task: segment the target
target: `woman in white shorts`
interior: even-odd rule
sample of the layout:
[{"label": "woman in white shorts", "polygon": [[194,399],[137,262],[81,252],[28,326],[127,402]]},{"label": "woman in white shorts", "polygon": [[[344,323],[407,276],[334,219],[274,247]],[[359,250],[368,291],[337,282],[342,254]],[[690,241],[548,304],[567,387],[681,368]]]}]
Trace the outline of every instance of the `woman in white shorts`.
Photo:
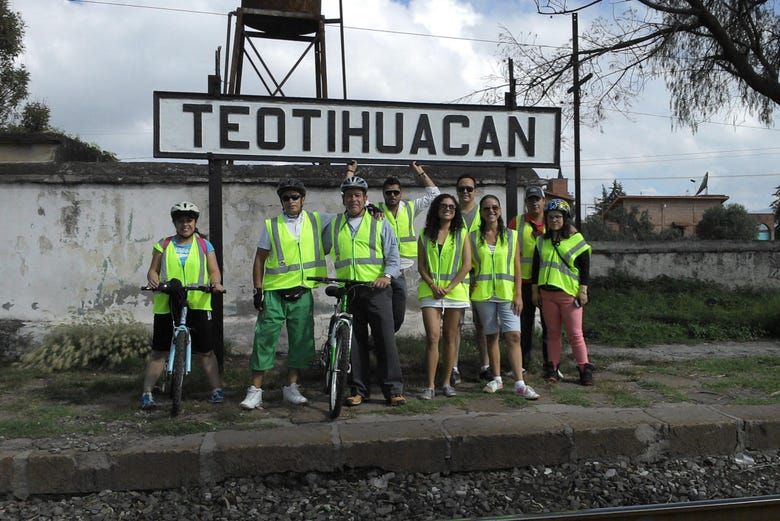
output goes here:
[{"label": "woman in white shorts", "polygon": [[468,236],[457,200],[449,194],[441,194],[433,200],[428,212],[424,229],[418,240],[418,270],[423,282],[417,287],[426,335],[427,386],[421,391],[420,398],[428,401],[435,397],[435,380],[439,357],[439,341],[443,331],[444,344],[442,393],[447,397],[456,396],[455,390],[450,384],[450,375],[456,362],[457,342],[460,319],[465,308],[469,307],[469,289],[465,280],[471,267],[471,252]]},{"label": "woman in white shorts", "polygon": [[479,207],[481,221],[479,229],[470,234],[473,263],[473,270],[471,282],[471,300],[477,311],[486,336],[488,354],[493,378],[483,388],[483,392],[494,393],[503,389],[500,365],[499,332],[503,335],[507,348],[509,364],[517,379],[515,383],[515,394],[533,401],[540,396],[524,382],[522,366],[522,353],[520,341],[522,301],[521,282],[520,245],[516,232],[504,226],[499,198],[488,194],[480,200]]}]

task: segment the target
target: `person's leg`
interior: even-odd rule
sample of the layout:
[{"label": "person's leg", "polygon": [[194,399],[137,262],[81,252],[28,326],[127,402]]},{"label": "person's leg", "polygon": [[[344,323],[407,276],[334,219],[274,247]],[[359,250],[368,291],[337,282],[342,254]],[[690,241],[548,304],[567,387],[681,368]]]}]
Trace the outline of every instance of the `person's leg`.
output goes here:
[{"label": "person's leg", "polygon": [[523,366],[528,369],[530,365],[533,342],[533,338],[535,322],[536,308],[533,304],[531,296],[531,284],[524,282],[521,288],[523,307],[520,318],[521,322],[521,342]]},{"label": "person's leg", "polygon": [[173,332],[173,326],[172,319],[170,314],[154,314],[153,329],[152,349],[149,360],[145,369],[142,393],[151,396],[152,390],[162,374],[165,367],[166,360],[169,355]]},{"label": "person's leg", "polygon": [[[450,309],[444,310],[443,323],[443,338],[444,342],[443,357],[443,386],[450,387],[450,376],[454,367],[456,362],[457,350],[456,340],[458,336],[459,327],[463,309]],[[435,380],[435,367],[434,369],[434,382]]]},{"label": "person's leg", "polygon": [[403,395],[403,383],[401,367],[396,345],[392,305],[392,289],[388,288],[375,289],[371,292],[367,307],[369,314],[369,323],[374,334],[378,371],[383,395],[389,401],[391,397]]},{"label": "person's leg", "polygon": [[589,362],[587,348],[582,330],[583,308],[574,306],[574,298],[564,293],[565,297],[561,297],[561,302],[559,307],[564,324],[566,328],[567,337],[578,366],[581,368]]},{"label": "person's leg", "polygon": [[440,309],[432,307],[423,307],[422,312],[423,321],[426,334],[426,366],[427,388],[431,389],[435,388],[435,377],[439,359],[439,342],[441,333],[441,318],[442,312]]},{"label": "person's leg", "polygon": [[406,280],[402,270],[400,277],[392,279],[391,283],[392,293],[392,310],[394,322],[394,331],[398,332],[403,324],[405,317],[407,293]]},{"label": "person's leg", "polygon": [[159,379],[164,369],[166,360],[168,356],[168,352],[158,351],[152,351],[146,367],[143,386],[143,393],[152,393],[155,384]]},{"label": "person's leg", "polygon": [[479,302],[472,302],[472,308],[482,327],[486,342],[486,352],[488,356],[488,364],[493,377],[501,375],[500,368],[499,331],[498,313],[498,303],[486,301]]},{"label": "person's leg", "polygon": [[549,362],[553,364],[553,368],[557,368],[560,363],[562,338],[561,340],[562,330],[562,325],[560,311],[555,296],[561,292],[541,290],[541,295],[543,316],[547,329],[548,352]]},{"label": "person's leg", "polygon": [[265,372],[273,368],[276,348],[285,318],[284,308],[280,297],[277,291],[265,291],[265,308],[263,312],[258,314],[255,327],[252,353],[250,357],[250,367],[252,371],[251,384],[247,391],[247,396],[241,404],[242,408],[252,409],[260,406],[262,402],[262,386]]},{"label": "person's leg", "polygon": [[507,302],[503,302],[497,305],[496,313],[500,327],[500,331],[504,339],[507,351],[507,357],[509,365],[515,376],[516,380],[523,381],[523,362],[524,360],[521,345],[521,324],[520,317],[514,314],[511,303]]},{"label": "person's leg", "polygon": [[472,311],[475,330],[475,341],[478,347],[480,356],[481,367],[489,366],[490,362],[487,351],[487,342],[485,336],[485,332],[482,323],[478,314],[472,306]]},{"label": "person's leg", "polygon": [[314,323],[313,312],[313,294],[309,289],[298,300],[287,303],[287,327],[289,348],[288,357],[288,374],[287,385],[297,383],[301,370],[309,367],[315,356]]},{"label": "person's leg", "polygon": [[350,312],[353,316],[353,325],[350,382],[352,396],[358,395],[367,399],[370,395],[370,367],[368,341],[369,335],[368,329],[369,319],[366,308],[368,305],[370,292],[370,288],[361,288],[354,291],[354,296],[350,304]]}]

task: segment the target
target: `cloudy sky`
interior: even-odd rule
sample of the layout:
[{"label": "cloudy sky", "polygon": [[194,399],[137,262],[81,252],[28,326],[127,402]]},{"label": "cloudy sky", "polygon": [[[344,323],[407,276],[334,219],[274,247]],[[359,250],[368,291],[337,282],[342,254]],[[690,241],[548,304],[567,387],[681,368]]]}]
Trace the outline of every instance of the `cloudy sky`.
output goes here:
[{"label": "cloudy sky", "polygon": [[[152,91],[206,92],[206,75],[213,73],[215,48],[225,45],[227,13],[240,5],[240,0],[9,0],[13,9],[21,13],[26,24],[26,51],[22,59],[31,74],[30,100],[43,101],[51,108],[53,125],[113,152],[123,161],[152,161]],[[538,34],[537,44],[568,45],[571,28],[570,18],[537,15],[532,0],[407,0],[343,0],[348,92],[351,99],[449,103],[497,81],[488,79],[501,71],[496,39],[503,26],[514,32]],[[751,211],[766,211],[780,182],[780,125],[767,129],[748,116],[735,125],[707,122],[694,135],[688,130],[672,130],[666,93],[661,85],[647,90],[628,115],[612,114],[601,129],[582,128],[582,172],[583,200],[587,205],[617,178],[628,194],[675,195],[694,193],[705,172],[710,173],[709,194],[725,194]],[[262,53],[278,76],[283,76],[303,50],[298,43],[270,42]],[[326,30],[330,97],[342,97],[338,28],[335,24]],[[284,90],[288,96],[314,97],[313,64],[305,59]],[[570,144],[562,149],[562,174],[573,180],[573,154]],[[324,15],[329,18],[338,17],[338,0],[322,0]],[[251,87],[246,69],[243,94],[264,94],[261,85]],[[580,33],[586,31],[591,17],[599,13],[585,11],[580,16]],[[541,170],[541,177],[552,177],[558,172]],[[571,128],[565,128],[565,138],[571,144]]]}]

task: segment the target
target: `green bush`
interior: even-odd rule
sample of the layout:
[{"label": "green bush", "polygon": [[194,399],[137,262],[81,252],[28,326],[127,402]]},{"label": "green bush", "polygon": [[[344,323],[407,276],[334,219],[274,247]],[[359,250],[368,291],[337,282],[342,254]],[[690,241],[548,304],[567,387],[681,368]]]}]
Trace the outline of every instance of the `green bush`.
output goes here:
[{"label": "green bush", "polygon": [[96,368],[107,367],[114,368],[144,356],[149,352],[150,334],[144,325],[133,320],[128,312],[115,312],[110,315],[98,314],[88,314],[78,319],[75,323],[56,326],[44,338],[40,347],[22,357],[22,364],[27,367],[33,367],[45,371],[57,371],[78,368]]}]

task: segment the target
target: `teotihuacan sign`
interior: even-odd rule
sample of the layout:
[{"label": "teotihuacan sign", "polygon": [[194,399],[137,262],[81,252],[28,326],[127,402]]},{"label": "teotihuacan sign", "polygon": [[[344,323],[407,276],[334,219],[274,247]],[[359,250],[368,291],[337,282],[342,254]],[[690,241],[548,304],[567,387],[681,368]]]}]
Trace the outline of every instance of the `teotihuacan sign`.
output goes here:
[{"label": "teotihuacan sign", "polygon": [[560,159],[560,108],[521,108],[510,110],[499,106],[435,104],[247,96],[224,96],[216,98],[194,93],[154,92],[154,157],[177,158],[289,161],[357,160],[364,163],[403,163],[415,160],[427,162],[538,167],[558,167]]}]

